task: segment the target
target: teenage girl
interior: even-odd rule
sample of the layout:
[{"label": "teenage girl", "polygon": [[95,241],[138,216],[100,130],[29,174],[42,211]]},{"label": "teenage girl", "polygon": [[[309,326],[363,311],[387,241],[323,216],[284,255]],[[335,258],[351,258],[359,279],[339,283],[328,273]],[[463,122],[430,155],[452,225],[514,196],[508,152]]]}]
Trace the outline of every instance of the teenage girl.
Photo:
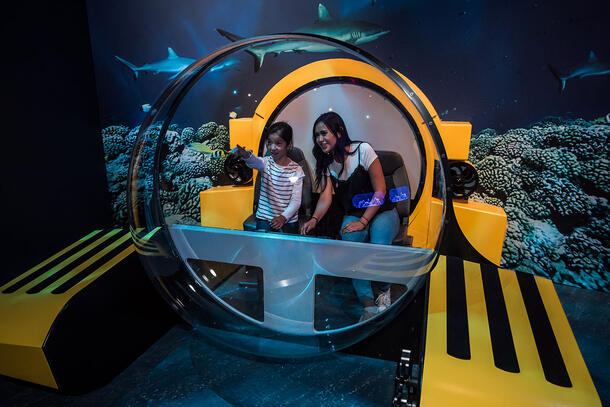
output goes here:
[{"label": "teenage girl", "polygon": [[267,150],[271,155],[263,157],[258,157],[251,152],[238,145],[235,154],[242,158],[249,167],[261,172],[261,185],[258,206],[256,214],[256,230],[279,231],[287,233],[298,233],[298,212],[301,202],[304,173],[300,165],[290,159],[287,154],[292,145],[292,127],[284,122],[275,122],[265,133]]}]

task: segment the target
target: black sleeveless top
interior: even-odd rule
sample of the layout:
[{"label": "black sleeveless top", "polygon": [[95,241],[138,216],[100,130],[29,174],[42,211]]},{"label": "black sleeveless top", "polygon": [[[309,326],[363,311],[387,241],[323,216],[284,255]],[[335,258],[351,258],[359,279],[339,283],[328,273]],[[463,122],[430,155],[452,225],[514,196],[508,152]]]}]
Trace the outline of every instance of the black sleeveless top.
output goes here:
[{"label": "black sleeveless top", "polygon": [[[360,143],[356,149],[358,152],[358,165],[351,175],[345,180],[340,180],[330,173],[331,180],[335,194],[335,198],[343,208],[345,215],[349,215],[359,217],[363,215],[368,207],[360,208],[356,207],[353,202],[354,197],[361,194],[368,194],[372,195],[374,191],[368,172],[362,165],[360,159]],[[395,208],[395,204],[390,201],[388,194],[389,186],[386,184],[386,195],[383,203],[376,214],[376,215],[384,211]]]}]

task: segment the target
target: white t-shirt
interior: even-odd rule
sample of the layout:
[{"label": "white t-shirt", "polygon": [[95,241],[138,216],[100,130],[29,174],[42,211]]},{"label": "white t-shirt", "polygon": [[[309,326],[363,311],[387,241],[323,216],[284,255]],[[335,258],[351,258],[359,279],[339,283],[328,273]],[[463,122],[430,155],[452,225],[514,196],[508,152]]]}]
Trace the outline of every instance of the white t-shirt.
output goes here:
[{"label": "white t-shirt", "polygon": [[330,172],[330,173],[326,175],[331,175],[340,180],[344,180],[348,179],[358,166],[360,161],[360,163],[367,172],[370,166],[378,156],[370,144],[363,142],[353,142],[350,146],[350,152],[354,151],[359,148],[359,151],[351,155],[348,155],[345,161],[343,171],[340,177],[336,177],[341,169],[341,164],[334,160],[328,167]]},{"label": "white t-shirt", "polygon": [[256,216],[256,218],[271,221],[275,216],[282,215],[286,218],[288,223],[293,223],[298,221],[298,212],[301,202],[304,173],[300,165],[291,160],[287,166],[281,166],[276,163],[271,156],[261,158],[253,154],[244,162],[250,167],[261,171],[261,183],[259,199]]}]

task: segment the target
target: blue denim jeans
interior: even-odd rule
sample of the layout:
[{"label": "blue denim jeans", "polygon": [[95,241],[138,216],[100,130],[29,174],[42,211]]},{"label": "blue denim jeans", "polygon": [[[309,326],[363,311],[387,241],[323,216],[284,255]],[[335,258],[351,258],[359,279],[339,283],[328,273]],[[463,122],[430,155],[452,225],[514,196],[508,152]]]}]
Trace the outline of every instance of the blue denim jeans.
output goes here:
[{"label": "blue denim jeans", "polygon": [[[363,230],[344,234],[341,231],[341,236],[342,240],[357,242],[369,242],[375,244],[391,244],[393,239],[398,233],[400,226],[400,221],[396,209],[392,209],[376,215]],[[362,302],[366,299],[374,299],[371,282],[367,280],[352,279],[353,286],[360,301]],[[361,218],[353,216],[344,216],[341,229],[350,221],[357,221]],[[385,284],[379,288],[384,291],[389,289],[390,284]]]},{"label": "blue denim jeans", "polygon": [[298,222],[289,223],[285,223],[280,230],[276,230],[272,229],[269,221],[256,218],[256,230],[263,230],[267,232],[275,232],[295,234],[299,234],[298,227]]}]

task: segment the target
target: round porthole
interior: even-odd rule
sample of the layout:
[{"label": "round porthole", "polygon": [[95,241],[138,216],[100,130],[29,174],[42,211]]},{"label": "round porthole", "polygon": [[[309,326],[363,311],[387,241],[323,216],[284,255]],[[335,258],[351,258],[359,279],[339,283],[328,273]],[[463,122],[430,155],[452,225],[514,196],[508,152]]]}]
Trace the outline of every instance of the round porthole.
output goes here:
[{"label": "round porthole", "polygon": [[[301,34],[280,34],[238,41],[198,60],[175,78],[153,105],[139,131],[130,166],[128,192],[130,222],[136,246],[151,280],[177,313],[209,339],[241,351],[271,357],[304,357],[342,349],[362,340],[384,326],[410,302],[437,258],[447,202],[446,171],[434,171],[435,163],[446,169],[446,155],[428,101],[411,82],[357,47],[326,38]],[[353,139],[352,150],[361,165],[371,153],[379,160],[387,190],[383,199],[360,193],[344,205],[331,208],[315,232],[307,235],[265,231],[255,219],[262,201],[259,182],[265,170],[260,170],[249,180],[242,174],[238,183],[225,175],[227,160],[235,160],[230,151],[239,145],[268,161],[275,159],[267,154],[268,129],[275,121],[285,121],[293,127],[294,137],[288,156],[300,166],[309,183],[303,182],[301,206],[292,219],[297,225],[310,219],[321,191],[316,180],[316,159],[312,154],[315,141],[313,127],[315,118],[330,111],[340,114]],[[379,206],[369,227],[369,239],[379,231],[391,234],[387,245],[336,238],[348,204],[363,210],[371,206]],[[376,221],[396,212],[395,231]],[[289,52],[295,48],[308,52]]]}]

